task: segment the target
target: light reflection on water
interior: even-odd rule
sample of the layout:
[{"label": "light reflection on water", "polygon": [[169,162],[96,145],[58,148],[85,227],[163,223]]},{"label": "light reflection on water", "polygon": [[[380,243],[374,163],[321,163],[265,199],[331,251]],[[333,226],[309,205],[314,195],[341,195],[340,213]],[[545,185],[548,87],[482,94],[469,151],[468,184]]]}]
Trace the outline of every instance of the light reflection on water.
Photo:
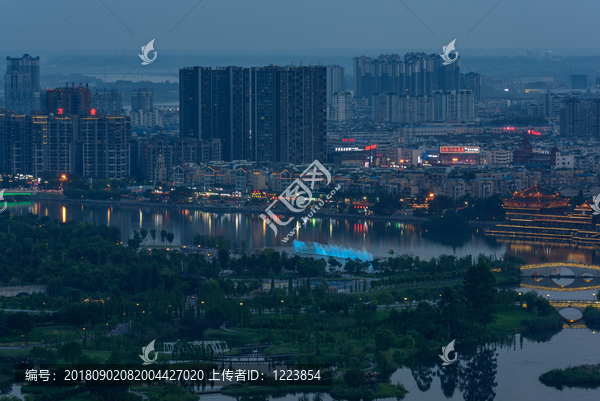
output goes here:
[{"label": "light reflection on water", "polygon": [[[31,212],[40,216],[48,216],[52,219],[69,220],[120,227],[124,243],[133,236],[134,230],[155,228],[159,232],[163,229],[174,234],[174,246],[180,243],[191,244],[195,235],[219,235],[236,242],[246,240],[250,249],[259,249],[270,247],[293,252],[292,240],[285,243],[281,241],[291,229],[292,225],[280,228],[277,237],[258,215],[235,213],[214,214],[193,210],[161,209],[144,207],[95,205],[89,204],[62,203],[58,201],[45,201],[10,209],[12,213],[24,215]],[[312,219],[307,223],[297,222],[300,229],[295,239],[303,241],[311,241],[327,245],[338,245],[370,252],[376,257],[390,257],[389,251],[393,250],[396,256],[405,253],[427,259],[444,254],[450,254],[459,257],[470,254],[475,255],[481,254],[501,256],[505,251],[506,246],[486,238],[481,234],[475,234],[465,243],[460,246],[443,245],[422,237],[417,227],[413,225],[393,222],[329,219]]]}]

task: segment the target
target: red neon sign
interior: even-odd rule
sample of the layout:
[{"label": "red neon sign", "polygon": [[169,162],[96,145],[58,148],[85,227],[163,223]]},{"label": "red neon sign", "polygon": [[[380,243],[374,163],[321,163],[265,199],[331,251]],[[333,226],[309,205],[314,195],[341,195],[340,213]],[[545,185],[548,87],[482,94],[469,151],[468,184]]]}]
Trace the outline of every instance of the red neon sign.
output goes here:
[{"label": "red neon sign", "polygon": [[377,147],[376,143],[375,145],[366,146],[365,150],[372,150],[377,148]]},{"label": "red neon sign", "polygon": [[515,127],[504,127],[503,129],[505,130],[514,131],[515,129]]},{"label": "red neon sign", "polygon": [[464,153],[464,147],[443,147],[439,149],[442,152],[460,153]]},{"label": "red neon sign", "polygon": [[95,109],[91,109],[90,112],[91,115],[96,115],[96,110]]},{"label": "red neon sign", "polygon": [[58,114],[61,115],[63,114],[64,109],[63,108],[59,108],[58,110]]},{"label": "red neon sign", "polygon": [[343,137],[342,142],[355,142],[355,139],[344,138]]}]

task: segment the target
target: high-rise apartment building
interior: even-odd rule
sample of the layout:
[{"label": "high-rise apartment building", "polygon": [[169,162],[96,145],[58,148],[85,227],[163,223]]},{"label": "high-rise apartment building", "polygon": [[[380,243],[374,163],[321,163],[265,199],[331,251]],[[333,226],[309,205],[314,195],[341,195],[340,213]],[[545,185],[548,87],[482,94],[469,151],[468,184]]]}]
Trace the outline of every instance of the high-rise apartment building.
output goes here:
[{"label": "high-rise apartment building", "polygon": [[96,112],[104,114],[112,115],[116,115],[116,113],[120,113],[124,108],[123,106],[124,102],[124,93],[114,88],[110,90],[104,89],[96,89],[92,94],[92,108],[96,110]]},{"label": "high-rise apartment building", "polygon": [[326,160],[326,67],[317,66],[281,67],[273,66],[253,68],[251,72],[252,92],[252,130],[253,160],[260,162],[279,162],[297,164],[310,163],[315,160]]},{"label": "high-rise apartment building", "polygon": [[130,114],[132,126],[139,126],[153,128],[160,127],[160,128],[164,127],[164,115],[162,111],[158,109],[154,109],[150,111],[138,110],[134,111],[132,110]]},{"label": "high-rise apartment building", "polygon": [[153,110],[154,106],[153,89],[141,88],[136,90],[132,91],[131,96],[131,110],[134,111],[142,110],[143,111],[149,111]]},{"label": "high-rise apartment building", "polygon": [[2,165],[5,173],[14,174],[33,174],[33,150],[34,138],[33,121],[31,115],[17,114],[0,114],[0,142],[2,146]]},{"label": "high-rise apartment building", "polygon": [[44,94],[44,100],[43,111],[46,113],[52,113],[56,115],[89,115],[92,111],[92,99],[91,92],[86,85],[86,87],[73,85],[69,88],[68,84],[63,88],[47,89]]},{"label": "high-rise apartment building", "polygon": [[361,98],[365,97],[371,99],[374,93],[386,92],[412,96],[429,95],[436,90],[448,91],[460,89],[460,58],[448,65],[444,65],[438,54],[428,55],[420,51],[420,53],[406,53],[403,60],[398,54],[386,55],[381,55],[376,59],[363,56],[354,59],[354,83],[355,97]]},{"label": "high-rise apartment building", "polygon": [[372,117],[374,121],[379,122],[393,122],[396,111],[398,108],[398,104],[401,98],[395,93],[382,92],[373,94],[372,99]]},{"label": "high-rise apartment building", "polygon": [[65,116],[51,116],[8,114],[0,114],[0,168],[3,173],[16,174],[30,174],[38,177],[45,173],[65,174],[75,172],[75,153],[74,149],[77,130],[77,117]]},{"label": "high-rise apartment building", "polygon": [[16,113],[27,114],[33,111],[41,110],[40,68],[40,61],[39,57],[33,58],[26,53],[22,58],[13,58],[7,57],[7,70],[4,78],[5,92],[5,109]]},{"label": "high-rise apartment building", "polygon": [[331,119],[335,121],[346,121],[352,119],[352,97],[351,93],[346,91],[334,93],[332,99],[331,114]]},{"label": "high-rise apartment building", "polygon": [[560,117],[561,113],[561,104],[567,100],[573,97],[573,96],[567,94],[563,94],[551,93],[547,92],[544,97],[544,116],[548,118],[556,118]]},{"label": "high-rise apartment building", "polygon": [[82,177],[86,177],[124,180],[130,175],[130,147],[131,125],[128,117],[89,116],[80,118],[78,133],[82,148]]},{"label": "high-rise apartment building", "polygon": [[32,116],[33,140],[33,165],[32,174],[36,177],[41,177],[43,173],[67,174],[76,172],[76,150],[75,152],[78,121],[78,117],[64,116]]},{"label": "high-rise apartment building", "polygon": [[581,99],[575,97],[562,101],[560,112],[560,129],[561,135],[569,137],[588,137],[597,139],[600,138],[600,99]]},{"label": "high-rise apartment building", "polygon": [[333,95],[338,92],[346,92],[346,77],[345,68],[337,65],[330,65],[326,67],[327,69],[327,75],[326,79],[327,89],[327,105],[332,108],[333,102]]},{"label": "high-rise apartment building", "polygon": [[481,99],[481,74],[470,72],[466,74],[461,74],[461,89],[468,89],[472,91],[474,96],[475,101]]},{"label": "high-rise apartment building", "polygon": [[182,139],[199,139],[204,140],[219,139],[222,143],[222,156],[225,161],[251,159],[250,132],[250,70],[242,67],[219,67],[214,70],[209,67],[187,67],[180,69],[180,135]]},{"label": "high-rise apartment building", "polygon": [[588,85],[588,78],[587,74],[573,74],[571,77],[571,88],[574,89],[580,89],[584,90],[587,89]]},{"label": "high-rise apartment building", "polygon": [[403,124],[417,124],[429,122],[461,121],[468,122],[474,120],[474,99],[471,90],[461,90],[459,91],[436,91],[430,96],[426,95],[412,96],[399,96],[385,92],[375,94],[372,98],[373,112],[373,120],[379,122],[395,122]]},{"label": "high-rise apartment building", "polygon": [[436,121],[458,121],[471,122],[474,118],[474,98],[473,93],[469,90],[453,90],[444,92],[440,91],[434,93],[434,117]]}]

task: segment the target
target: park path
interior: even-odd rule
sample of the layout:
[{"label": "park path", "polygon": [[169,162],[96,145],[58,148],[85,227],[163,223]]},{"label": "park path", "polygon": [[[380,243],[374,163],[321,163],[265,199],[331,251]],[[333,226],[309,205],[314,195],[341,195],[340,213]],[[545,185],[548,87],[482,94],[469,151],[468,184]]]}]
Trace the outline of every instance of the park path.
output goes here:
[{"label": "park path", "polygon": [[149,397],[146,395],[142,393],[134,392],[130,391],[132,390],[130,388],[129,393],[134,394],[141,397],[143,401],[145,401],[149,400]]}]

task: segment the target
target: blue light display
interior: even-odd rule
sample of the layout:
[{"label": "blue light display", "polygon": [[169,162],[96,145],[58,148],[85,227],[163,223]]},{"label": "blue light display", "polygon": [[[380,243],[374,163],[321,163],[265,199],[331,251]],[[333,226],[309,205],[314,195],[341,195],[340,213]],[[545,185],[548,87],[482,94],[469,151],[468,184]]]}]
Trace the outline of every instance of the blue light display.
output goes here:
[{"label": "blue light display", "polygon": [[294,240],[294,247],[297,253],[318,255],[329,256],[346,259],[353,259],[357,258],[364,261],[373,261],[373,256],[370,252],[332,245],[326,245],[313,242],[305,242]]}]

